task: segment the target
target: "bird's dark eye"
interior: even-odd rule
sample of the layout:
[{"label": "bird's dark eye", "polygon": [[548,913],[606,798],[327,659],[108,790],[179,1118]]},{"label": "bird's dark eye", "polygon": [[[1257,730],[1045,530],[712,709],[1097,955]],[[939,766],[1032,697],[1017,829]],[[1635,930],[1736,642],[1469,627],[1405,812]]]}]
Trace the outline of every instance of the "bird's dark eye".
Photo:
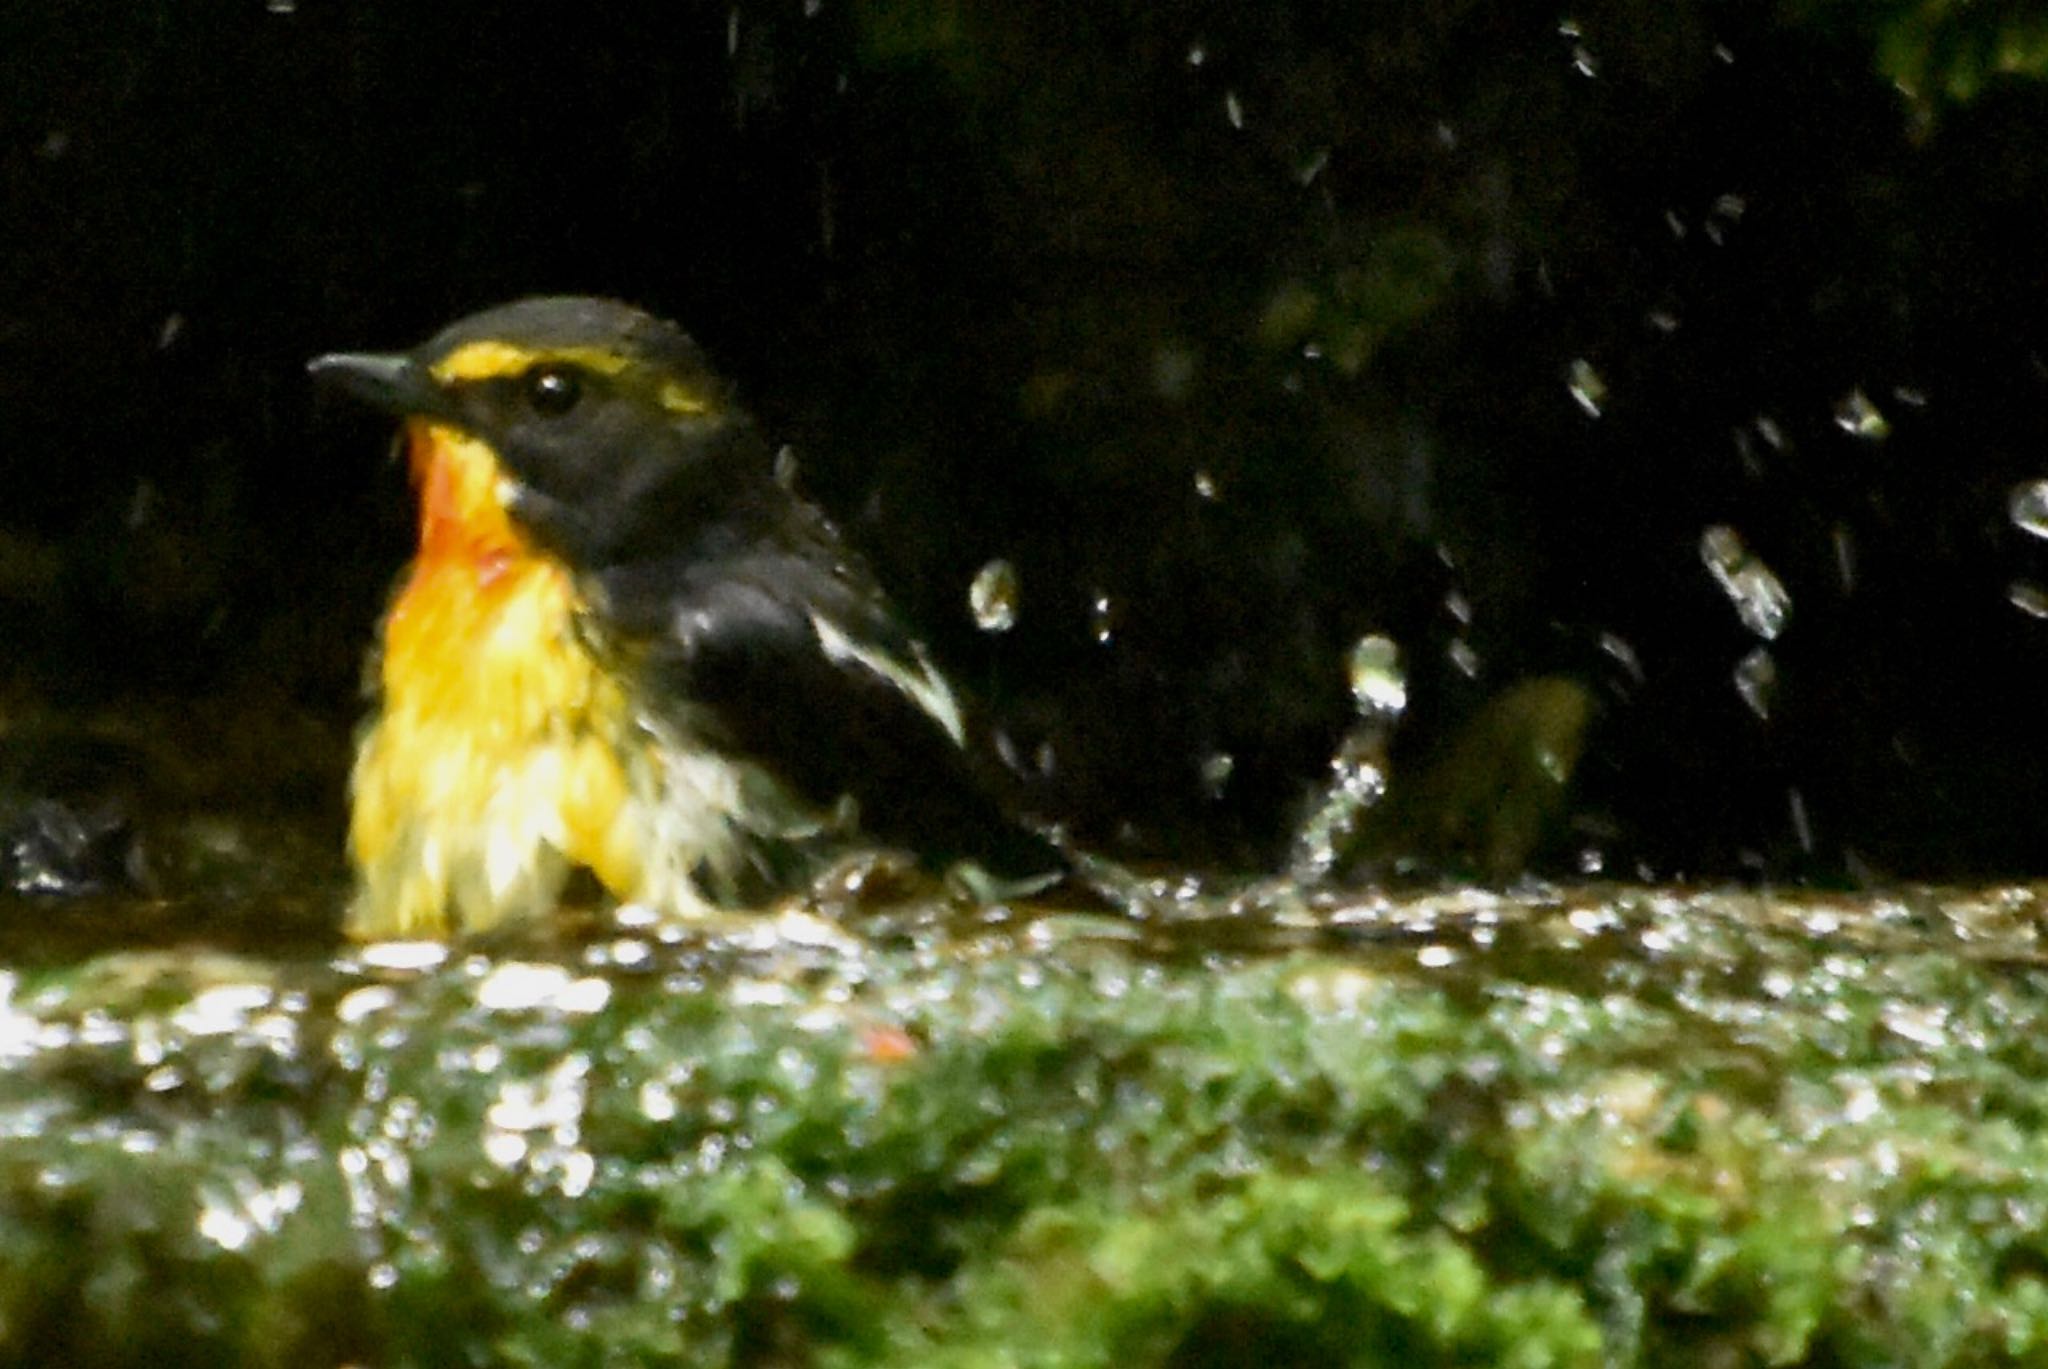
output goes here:
[{"label": "bird's dark eye", "polygon": [[547,417],[561,416],[575,408],[582,396],[582,384],[574,370],[566,366],[544,365],[529,370],[524,379],[527,401],[534,412]]}]

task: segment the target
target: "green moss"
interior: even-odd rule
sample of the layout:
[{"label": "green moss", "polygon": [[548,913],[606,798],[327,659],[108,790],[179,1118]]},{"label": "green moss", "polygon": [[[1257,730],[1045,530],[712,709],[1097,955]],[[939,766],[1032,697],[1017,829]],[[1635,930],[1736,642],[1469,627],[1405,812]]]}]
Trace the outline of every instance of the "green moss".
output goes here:
[{"label": "green moss", "polygon": [[621,927],[585,944],[509,947],[422,970],[118,956],[11,982],[0,1031],[0,1360],[10,1363],[404,1364],[979,1365],[1984,1365],[2031,1362],[2048,1338],[2048,1088],[2032,890],[1898,901],[1599,892],[1514,903],[1474,892],[1314,907],[1287,897],[1162,909],[1148,926],[904,915],[854,938],[803,919],[663,940]]}]

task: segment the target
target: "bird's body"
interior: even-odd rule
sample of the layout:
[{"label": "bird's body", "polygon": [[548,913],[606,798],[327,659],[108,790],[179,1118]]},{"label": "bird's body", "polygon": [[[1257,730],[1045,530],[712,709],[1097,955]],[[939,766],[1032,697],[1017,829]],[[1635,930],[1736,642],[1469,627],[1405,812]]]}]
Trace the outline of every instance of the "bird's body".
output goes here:
[{"label": "bird's body", "polygon": [[462,322],[409,355],[322,358],[315,370],[406,418],[408,451],[420,499],[420,548],[385,621],[372,718],[353,770],[350,851],[359,884],[348,927],[355,937],[441,936],[547,911],[576,871],[587,871],[610,897],[684,914],[773,887],[800,855],[856,832],[930,857],[975,857],[1008,874],[1057,868],[1051,848],[1009,822],[971,773],[961,703],[826,520],[775,481],[769,452],[679,330],[607,300],[527,300]]}]

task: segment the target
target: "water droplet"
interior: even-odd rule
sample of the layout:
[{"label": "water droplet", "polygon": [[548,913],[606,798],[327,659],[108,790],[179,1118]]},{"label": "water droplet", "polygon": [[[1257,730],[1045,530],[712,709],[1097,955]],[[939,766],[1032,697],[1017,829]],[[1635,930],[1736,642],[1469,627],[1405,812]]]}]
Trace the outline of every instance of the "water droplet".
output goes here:
[{"label": "water droplet", "polygon": [[1701,559],[1728,596],[1745,628],[1766,641],[1776,640],[1785,627],[1791,607],[1790,596],[1779,579],[1764,562],[1750,554],[1735,529],[1726,525],[1713,525],[1704,530],[1700,544]]},{"label": "water droplet", "polygon": [[985,632],[1007,632],[1015,626],[1018,614],[1021,587],[1018,573],[1013,563],[1003,558],[995,558],[986,563],[971,581],[969,599],[971,614],[977,626]]},{"label": "water droplet", "polygon": [[1754,426],[1759,435],[1775,450],[1784,451],[1787,446],[1787,441],[1781,427],[1768,415],[1759,415],[1754,421]]},{"label": "water droplet", "polygon": [[266,9],[269,13],[279,15],[289,15],[295,13],[297,8],[297,0],[266,0]]},{"label": "water droplet", "polygon": [[1357,712],[1370,721],[1390,722],[1398,718],[1406,708],[1407,692],[1398,644],[1382,634],[1368,634],[1354,644],[1347,659],[1347,678]]},{"label": "water droplet", "polygon": [[1194,488],[1197,496],[1206,502],[1215,502],[1219,496],[1219,489],[1216,479],[1212,473],[1203,469],[1199,469],[1194,473],[1193,480]]},{"label": "water droplet", "polygon": [[1453,667],[1466,677],[1476,679],[1480,669],[1480,660],[1476,650],[1465,638],[1457,638],[1452,640],[1447,649],[1447,657]]},{"label": "water droplet", "polygon": [[1468,597],[1460,591],[1455,589],[1448,592],[1443,601],[1444,610],[1458,623],[1469,626],[1473,618],[1473,607]]},{"label": "water droplet", "polygon": [[1686,226],[1674,210],[1666,210],[1664,217],[1668,228],[1674,237],[1682,240],[1687,234]]},{"label": "water droplet", "polygon": [[1572,397],[1589,417],[1599,418],[1608,391],[1604,380],[1587,360],[1580,358],[1572,361],[1569,374],[1568,387]]},{"label": "water droplet", "polygon": [[1638,685],[1646,678],[1638,656],[1630,643],[1616,633],[1602,632],[1597,640],[1600,651],[1621,666]]},{"label": "water droplet", "polygon": [[1803,852],[1811,854],[1816,847],[1809,814],[1802,792],[1796,787],[1787,790],[1789,814],[1795,838]]},{"label": "water droplet", "polygon": [[1225,110],[1227,118],[1233,129],[1242,130],[1244,126],[1244,112],[1238,96],[1234,91],[1225,93]]},{"label": "water droplet", "polygon": [[1205,791],[1211,800],[1221,800],[1235,767],[1235,758],[1230,752],[1220,750],[1205,756],[1201,764],[1201,779]]},{"label": "water droplet", "polygon": [[1890,423],[1859,387],[1838,402],[1834,411],[1834,420],[1838,427],[1853,436],[1870,441],[1883,441],[1890,433]]},{"label": "water droplet", "polygon": [[1724,64],[1733,64],[1735,56],[1731,48],[1724,44],[1718,43],[1713,47],[1713,55]]},{"label": "water droplet", "polygon": [[1575,45],[1572,54],[1573,68],[1581,75],[1590,78],[1598,75],[1598,64],[1596,59],[1584,45]]},{"label": "water droplet", "polygon": [[1327,166],[1330,158],[1330,151],[1326,146],[1317,149],[1297,165],[1295,173],[1298,183],[1304,187],[1311,185]]},{"label": "water droplet", "polygon": [[2040,619],[2048,619],[2048,590],[2027,581],[2015,581],[2008,586],[2007,598],[2012,605],[2030,616]]},{"label": "water droplet", "polygon": [[2035,480],[2014,486],[2008,496],[2008,511],[2011,522],[2020,530],[2036,537],[2048,538],[2048,480]]},{"label": "water droplet", "polygon": [[1646,322],[1654,331],[1667,336],[1676,332],[1680,325],[1680,320],[1674,312],[1666,309],[1655,309],[1646,314]]},{"label": "water droplet", "polygon": [[1703,232],[1716,247],[1724,243],[1727,229],[1740,221],[1746,209],[1746,202],[1740,195],[1724,194],[1716,199],[1703,225]]},{"label": "water droplet", "polygon": [[1760,720],[1767,720],[1777,681],[1777,671],[1774,660],[1766,648],[1756,647],[1737,663],[1734,672],[1734,684],[1745,703]]},{"label": "water droplet", "polygon": [[1202,43],[1198,42],[1190,46],[1186,58],[1187,64],[1192,68],[1199,68],[1205,61],[1207,56],[1206,47]]},{"label": "water droplet", "polygon": [[779,448],[774,459],[773,476],[777,484],[786,490],[793,490],[799,478],[799,461],[795,450],[792,446],[785,444]]},{"label": "water droplet", "polygon": [[1831,529],[1831,539],[1836,561],[1839,581],[1845,594],[1853,592],[1855,586],[1856,568],[1856,546],[1852,529],[1846,523],[1836,522]]},{"label": "water droplet", "polygon": [[175,344],[183,332],[186,321],[182,314],[174,312],[168,315],[163,321],[159,329],[157,344],[158,350],[167,350]]},{"label": "water droplet", "polygon": [[1110,645],[1121,617],[1120,609],[1108,593],[1098,591],[1092,599],[1090,606],[1090,633],[1099,645]]}]

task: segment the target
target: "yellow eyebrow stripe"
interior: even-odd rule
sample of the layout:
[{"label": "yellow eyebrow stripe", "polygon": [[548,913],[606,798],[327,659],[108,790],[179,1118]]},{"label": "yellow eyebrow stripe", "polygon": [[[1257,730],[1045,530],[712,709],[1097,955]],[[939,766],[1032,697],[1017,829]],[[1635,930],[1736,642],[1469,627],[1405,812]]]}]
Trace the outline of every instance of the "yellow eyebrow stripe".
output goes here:
[{"label": "yellow eyebrow stripe", "polygon": [[[516,376],[541,363],[572,364],[599,375],[616,376],[629,369],[630,360],[612,352],[590,347],[532,348],[501,340],[487,339],[463,345],[430,367],[428,372],[437,383],[446,384]],[[662,409],[681,415],[700,415],[712,412],[712,404],[702,395],[675,379],[663,379],[655,396]]]},{"label": "yellow eyebrow stripe", "polygon": [[440,383],[484,380],[517,375],[537,364],[549,362],[572,364],[600,374],[617,375],[628,367],[627,359],[599,348],[531,348],[500,340],[486,340],[463,345],[429,368],[431,376]]}]

